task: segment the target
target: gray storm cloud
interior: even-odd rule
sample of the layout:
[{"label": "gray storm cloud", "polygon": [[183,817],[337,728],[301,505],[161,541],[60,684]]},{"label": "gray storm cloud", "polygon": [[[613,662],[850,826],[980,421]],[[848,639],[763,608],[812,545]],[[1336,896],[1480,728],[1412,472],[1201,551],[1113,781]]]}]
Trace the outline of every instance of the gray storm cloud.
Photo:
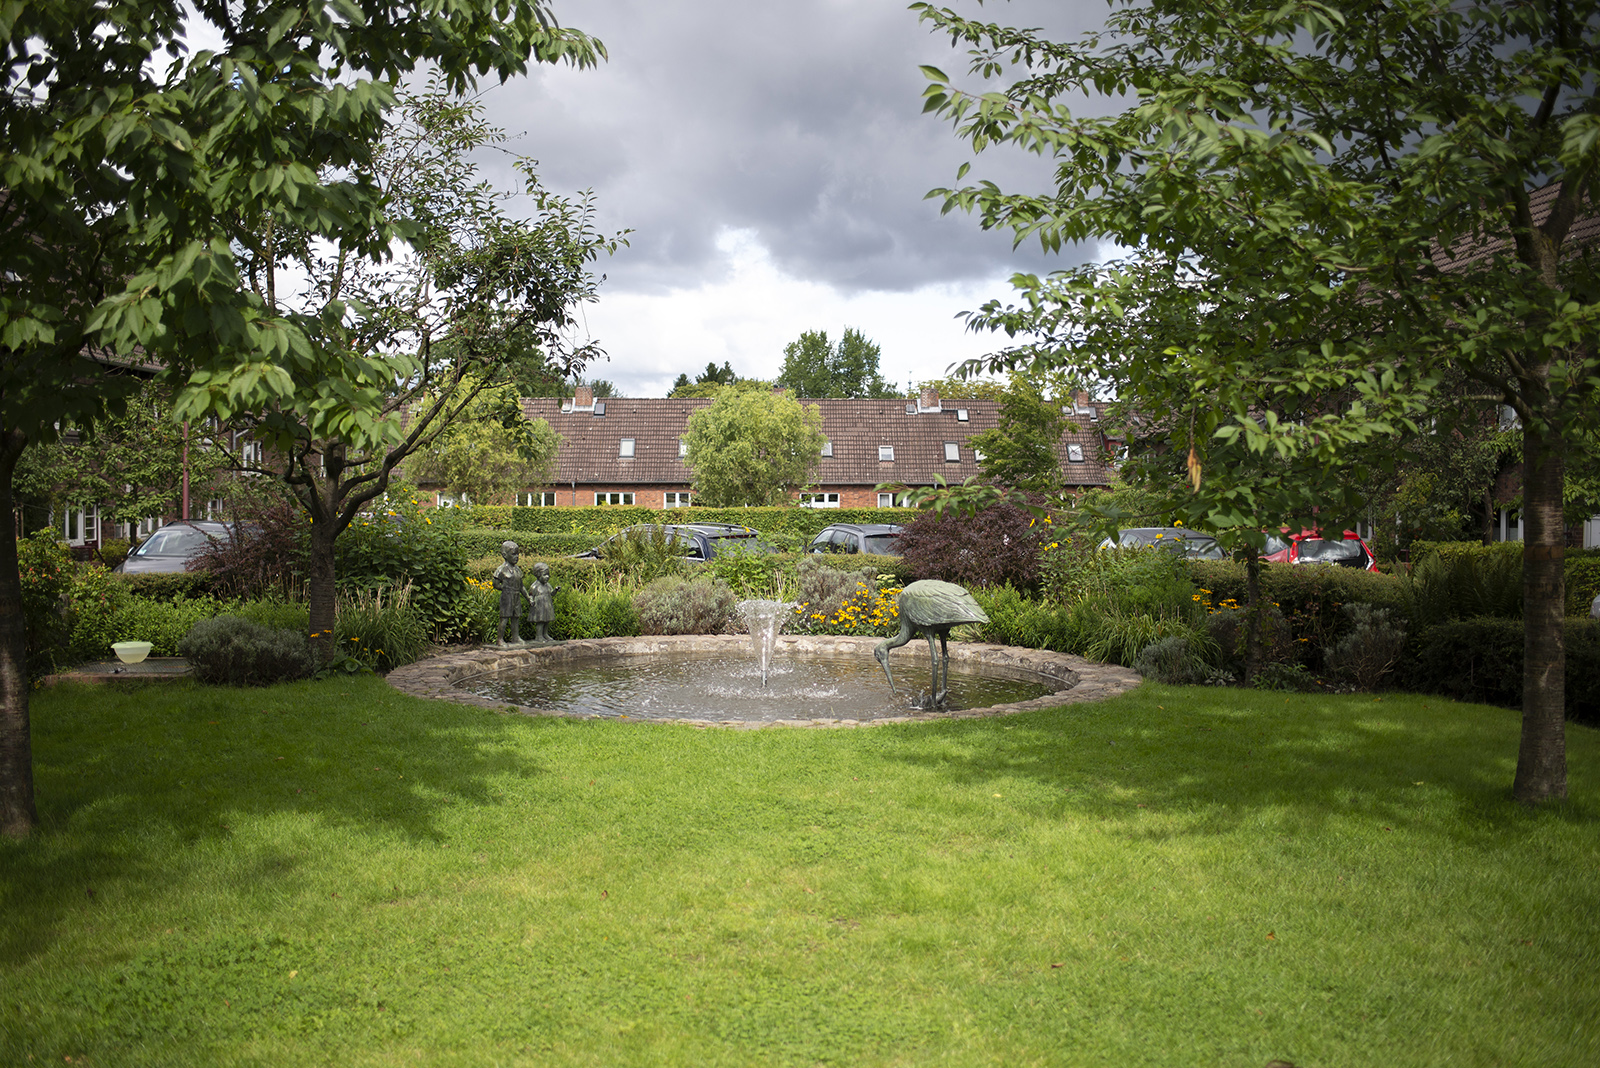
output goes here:
[{"label": "gray storm cloud", "polygon": [[[924,27],[900,0],[786,0],[597,0],[558,3],[558,18],[603,39],[611,59],[598,70],[549,69],[487,93],[492,121],[519,137],[510,147],[538,159],[545,183],[556,190],[594,189],[604,226],[633,228],[632,247],[605,264],[610,292],[656,292],[713,279],[722,266],[715,239],[730,229],[750,231],[784,273],[846,292],[911,290],[924,285],[1048,269],[1054,262],[1028,246],[1013,252],[1010,234],[984,233],[968,215],[942,216],[927,190],[953,182],[957,166],[975,157],[946,124],[921,113],[922,62],[956,73],[966,58]],[[1101,21],[1106,8],[1099,0],[985,6],[986,17],[1065,32]],[[1017,152],[992,149],[975,160],[975,173],[1016,189],[1048,188],[1049,163]]]}]

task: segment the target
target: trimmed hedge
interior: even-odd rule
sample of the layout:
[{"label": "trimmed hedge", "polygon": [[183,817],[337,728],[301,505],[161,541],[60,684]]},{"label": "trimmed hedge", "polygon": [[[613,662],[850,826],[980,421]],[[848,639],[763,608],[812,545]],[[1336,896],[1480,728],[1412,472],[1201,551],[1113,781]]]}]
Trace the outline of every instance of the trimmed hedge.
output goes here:
[{"label": "trimmed hedge", "polygon": [[151,573],[135,574],[111,573],[112,579],[124,587],[134,596],[147,599],[169,601],[175,598],[199,598],[215,596],[213,576],[205,570],[172,574]]},{"label": "trimmed hedge", "polygon": [[[900,558],[867,554],[774,554],[751,557],[752,561],[766,568],[770,574],[783,570],[794,570],[801,559],[812,559],[827,567],[848,572],[871,569],[878,573],[892,576],[891,584],[902,586],[914,580]],[[518,562],[526,573],[536,561],[549,565],[552,584],[568,588],[589,588],[598,583],[625,577],[616,562],[604,560],[523,555]],[[486,584],[501,561],[497,542],[495,551],[472,560],[467,565],[466,576]],[[702,569],[702,565],[686,565],[685,575],[692,576]]]},{"label": "trimmed hedge", "polygon": [[[1392,618],[1408,619],[1400,577],[1350,568],[1267,563],[1261,566],[1262,595],[1277,605],[1289,622],[1293,640],[1305,639],[1313,649],[1325,649],[1351,628],[1350,620],[1339,610],[1345,604],[1364,603],[1391,610]],[[1230,599],[1242,607],[1248,602],[1244,562],[1188,560],[1191,581],[1208,594],[1210,603],[1219,606]]]},{"label": "trimmed hedge", "polygon": [[780,533],[809,539],[833,523],[887,523],[908,524],[920,513],[912,508],[817,509],[793,507],[725,508],[697,507],[665,510],[639,506],[585,506],[537,507],[477,505],[471,508],[471,523],[476,528],[547,534],[587,534],[599,540],[633,524],[671,522],[714,522],[742,524],[764,533]]},{"label": "trimmed hedge", "polygon": [[[1520,708],[1523,696],[1524,632],[1522,621],[1480,617],[1429,627],[1416,637],[1416,653],[1395,672],[1394,684],[1398,688],[1445,695],[1460,700]],[[1591,725],[1600,725],[1600,624],[1588,619],[1569,618],[1564,629],[1566,718]]]},{"label": "trimmed hedge", "polygon": [[544,534],[508,528],[481,528],[473,527],[460,532],[460,543],[468,558],[473,559],[486,555],[498,555],[504,542],[517,541],[522,556],[545,557],[566,556],[582,552],[597,545],[603,539],[598,535],[586,533]]}]

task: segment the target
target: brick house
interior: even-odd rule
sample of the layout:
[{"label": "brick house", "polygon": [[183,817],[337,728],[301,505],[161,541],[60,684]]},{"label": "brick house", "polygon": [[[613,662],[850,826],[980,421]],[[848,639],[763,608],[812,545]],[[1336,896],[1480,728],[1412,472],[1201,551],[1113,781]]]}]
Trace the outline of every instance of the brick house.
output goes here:
[{"label": "brick house", "polygon": [[[545,419],[563,437],[553,484],[518,493],[518,504],[550,506],[636,505],[668,510],[692,502],[692,477],[684,462],[683,436],[692,412],[711,403],[707,398],[595,398],[589,389],[581,387],[573,398],[524,398],[521,405],[527,419]],[[968,438],[998,426],[999,402],[982,400],[944,400],[930,390],[917,399],[825,399],[801,401],[820,408],[825,443],[813,486],[801,503],[812,508],[888,507],[891,495],[877,491],[878,484],[933,485],[936,475],[954,484],[979,473],[978,457]],[[1058,445],[1064,487],[1077,488],[1108,485],[1111,471],[1106,458],[1111,444],[1098,426],[1104,408],[1081,393],[1064,411],[1069,427]],[[435,493],[437,503],[451,504],[449,497]]]}]

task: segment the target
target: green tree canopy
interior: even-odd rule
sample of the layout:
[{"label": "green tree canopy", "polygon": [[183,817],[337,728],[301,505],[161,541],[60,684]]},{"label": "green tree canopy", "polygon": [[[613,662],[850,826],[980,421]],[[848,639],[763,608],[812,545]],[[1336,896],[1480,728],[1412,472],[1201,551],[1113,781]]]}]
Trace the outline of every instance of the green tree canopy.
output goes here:
[{"label": "green tree canopy", "polygon": [[823,439],[821,410],[815,405],[803,406],[792,395],[772,391],[728,388],[718,393],[713,403],[692,413],[684,437],[687,447],[686,465],[691,469],[696,502],[712,506],[769,506],[789,503],[794,494],[807,486],[819,464]]},{"label": "green tree canopy", "polygon": [[1032,379],[1023,374],[1013,374],[1001,398],[998,427],[972,437],[969,444],[984,455],[979,467],[984,476],[995,484],[1020,491],[1059,492],[1063,480],[1059,457],[1056,450],[1065,426],[1060,406],[1046,398]]},{"label": "green tree canopy", "polygon": [[[1600,419],[1594,326],[1600,319],[1600,286],[1589,258],[1573,254],[1573,222],[1593,210],[1586,194],[1600,162],[1600,52],[1594,48],[1600,9],[1589,0],[1373,0],[1210,3],[1202,0],[1114,5],[1105,29],[1066,43],[918,2],[919,15],[971,50],[972,72],[985,78],[1014,70],[1012,85],[967,92],[932,67],[925,101],[977,149],[1007,143],[1053,161],[1053,188],[1025,194],[982,183],[934,192],[946,205],[1054,251],[1071,242],[1100,241],[1128,252],[1110,261],[1014,281],[1017,302],[986,304],[971,324],[1025,339],[987,367],[1072,368],[1108,384],[1191,476],[1189,511],[1254,549],[1260,530],[1340,486],[1340,466],[1382,454],[1397,437],[1414,432],[1434,383],[1452,367],[1519,414],[1525,467],[1526,699],[1514,794],[1527,802],[1564,796],[1561,471],[1566,450]],[[1108,116],[1073,113],[1080,94],[1123,102]]]},{"label": "green tree canopy", "polygon": [[837,346],[831,344],[826,331],[804,331],[797,340],[786,346],[782,370],[776,381],[778,385],[806,398],[887,398],[899,395],[879,374],[880,348],[857,330],[847,327]]},{"label": "green tree canopy", "polygon": [[[481,75],[510,78],[537,61],[592,65],[603,53],[595,40],[559,26],[542,0],[265,0],[244,4],[150,0],[51,0],[6,8],[4,84],[0,100],[0,514],[10,514],[12,476],[24,446],[52,439],[61,425],[88,426],[125,403],[139,379],[118,372],[129,361],[156,361],[167,379],[192,391],[179,399],[180,417],[292,407],[318,390],[317,435],[392,443],[401,435],[380,401],[393,381],[393,365],[347,340],[356,309],[341,285],[322,290],[323,301],[286,308],[259,272],[296,252],[336,250],[331,272],[387,257],[410,224],[392,217],[373,160],[400,80],[425,63],[448,90],[465,90]],[[16,545],[9,529],[0,536],[0,834],[25,835],[35,822]],[[194,38],[214,39],[217,47],[188,50]]]},{"label": "green tree canopy", "polygon": [[[409,481],[444,486],[448,492],[478,504],[513,504],[518,492],[549,483],[562,440],[545,419],[529,420],[523,416],[518,390],[511,384],[478,392],[472,402],[460,412],[431,446],[416,453],[406,464]],[[475,390],[476,383],[467,379],[458,389],[468,393]]]}]

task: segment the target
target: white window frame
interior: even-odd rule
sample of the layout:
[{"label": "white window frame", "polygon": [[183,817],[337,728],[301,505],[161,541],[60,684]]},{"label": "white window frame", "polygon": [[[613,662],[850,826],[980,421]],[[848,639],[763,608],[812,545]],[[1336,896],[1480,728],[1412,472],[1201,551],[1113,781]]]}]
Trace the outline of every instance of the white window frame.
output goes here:
[{"label": "white window frame", "polygon": [[878,458],[880,462],[893,462],[895,459],[895,447],[892,445],[880,445],[878,448]]},{"label": "white window frame", "polygon": [[834,454],[832,441],[826,441],[822,444],[820,455],[823,457],[833,457]]},{"label": "white window frame", "polygon": [[944,460],[948,463],[958,463],[961,461],[960,450],[960,446],[958,442],[944,442]]},{"label": "white window frame", "polygon": [[551,507],[556,505],[556,491],[527,491],[516,494],[516,504],[520,507]]},{"label": "white window frame", "polygon": [[663,496],[663,509],[670,509],[688,507],[692,506],[692,493],[688,491],[664,491]]},{"label": "white window frame", "polygon": [[1067,448],[1069,463],[1082,463],[1086,462],[1083,446],[1080,444],[1069,444]]},{"label": "white window frame", "polygon": [[52,525],[66,543],[73,546],[80,546],[98,541],[99,525],[98,505],[91,505],[86,507],[68,506],[58,519],[53,519]]},{"label": "white window frame", "polygon": [[885,492],[877,493],[878,507],[882,508],[893,507],[904,507],[909,496],[909,492],[897,494]]},{"label": "white window frame", "polygon": [[440,491],[436,496],[436,506],[440,508],[461,507],[469,506],[471,502],[465,494],[454,495]]},{"label": "white window frame", "polygon": [[804,508],[821,509],[837,509],[841,507],[839,493],[835,492],[803,493],[800,498],[799,506]]},{"label": "white window frame", "polygon": [[969,410],[965,408],[959,408],[957,411],[957,420],[960,422],[968,422],[970,419]]},{"label": "white window frame", "polygon": [[678,444],[678,454],[679,458],[686,458],[688,454],[688,446],[686,441],[682,439],[679,439]]},{"label": "white window frame", "polygon": [[619,441],[619,458],[631,458],[635,457],[637,448],[637,442],[635,438],[621,438]]},{"label": "white window frame", "polygon": [[612,492],[596,491],[594,495],[594,505],[599,506],[632,506],[635,502],[635,494],[631,492],[616,491]]}]

